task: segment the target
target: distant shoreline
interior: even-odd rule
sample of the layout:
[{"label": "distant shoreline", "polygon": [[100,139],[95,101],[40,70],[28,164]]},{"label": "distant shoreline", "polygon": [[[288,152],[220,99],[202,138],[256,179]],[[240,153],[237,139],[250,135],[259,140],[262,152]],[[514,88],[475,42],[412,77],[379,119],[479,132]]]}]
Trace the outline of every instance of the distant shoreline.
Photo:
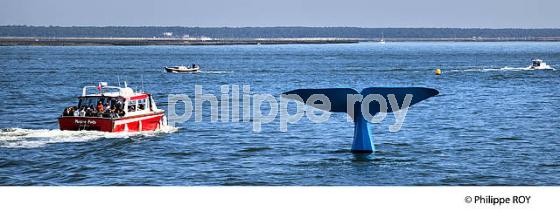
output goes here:
[{"label": "distant shoreline", "polygon": [[11,25],[9,26],[0,26],[0,45],[52,45],[56,46],[105,45],[129,46],[140,45],[231,45],[284,44],[316,44],[376,42],[382,37],[388,42],[473,42],[526,41],[560,41],[560,28],[517,29],[513,28],[494,29],[480,28],[371,28],[349,27],[169,27],[141,26],[137,27],[123,26],[92,27],[84,26],[67,27],[57,26],[23,26]]},{"label": "distant shoreline", "polygon": [[[379,39],[359,38],[256,38],[252,39],[248,38],[241,38],[237,39],[233,38],[151,38],[129,37],[119,38],[109,37],[10,37],[0,37],[0,46],[136,46],[159,45],[252,45],[285,44],[326,44],[370,42],[377,42]],[[385,38],[385,42],[506,42],[525,41],[548,42],[556,42],[560,41],[560,37],[542,37],[520,38],[516,37],[512,38],[486,38],[479,37],[475,38]]]},{"label": "distant shoreline", "polygon": [[361,41],[357,39],[333,38],[277,38],[255,39],[223,39],[201,38],[146,38],[132,37],[124,38],[98,37],[90,38],[76,37],[72,38],[68,37],[53,38],[37,37],[0,37],[0,46],[136,46],[159,45],[233,45],[286,44],[323,44],[346,43],[356,43]]}]

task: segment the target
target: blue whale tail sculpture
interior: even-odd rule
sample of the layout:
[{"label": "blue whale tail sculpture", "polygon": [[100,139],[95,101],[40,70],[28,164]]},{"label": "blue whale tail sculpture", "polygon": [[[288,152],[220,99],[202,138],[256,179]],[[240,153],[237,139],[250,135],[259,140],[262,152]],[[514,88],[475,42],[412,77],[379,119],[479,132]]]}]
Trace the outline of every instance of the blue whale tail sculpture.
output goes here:
[{"label": "blue whale tail sculpture", "polygon": [[[352,118],[355,124],[354,133],[354,138],[351,150],[354,153],[372,153],[374,149],[373,139],[369,128],[367,124],[369,119],[365,118],[371,117],[380,112],[385,112],[389,113],[404,109],[426,99],[439,94],[437,90],[429,88],[415,87],[372,87],[364,89],[359,93],[355,90],[350,88],[307,89],[299,89],[290,91],[283,93],[283,96],[294,100],[302,101],[308,105],[314,106],[314,102],[306,102],[313,95],[325,95],[330,101],[330,109],[323,106],[316,106],[314,107],[331,112],[344,112],[349,114]],[[362,108],[362,100],[371,95],[375,97],[382,97],[386,99],[392,100],[397,102],[398,107],[390,106],[382,106],[378,103],[369,100],[369,115],[364,114]],[[300,96],[298,98],[289,97],[295,95]]]}]

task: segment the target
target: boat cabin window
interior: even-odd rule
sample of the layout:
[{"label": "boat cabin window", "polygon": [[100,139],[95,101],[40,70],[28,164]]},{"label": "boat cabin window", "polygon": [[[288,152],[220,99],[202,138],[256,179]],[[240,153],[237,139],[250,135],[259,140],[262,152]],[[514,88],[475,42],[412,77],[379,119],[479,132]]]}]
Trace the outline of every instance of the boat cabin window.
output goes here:
[{"label": "boat cabin window", "polygon": [[146,110],[147,106],[146,107],[147,103],[147,100],[145,99],[141,99],[139,100],[138,101],[138,106],[137,110],[140,111]]},{"label": "boat cabin window", "polygon": [[148,103],[147,99],[140,99],[138,100],[132,100],[128,102],[128,112],[131,112],[144,111],[148,110],[148,106],[147,101]]},{"label": "boat cabin window", "polygon": [[137,107],[137,100],[131,100],[133,101],[129,101],[128,104],[128,112],[135,112]]},{"label": "boat cabin window", "polygon": [[540,66],[540,61],[533,61],[533,66]]}]

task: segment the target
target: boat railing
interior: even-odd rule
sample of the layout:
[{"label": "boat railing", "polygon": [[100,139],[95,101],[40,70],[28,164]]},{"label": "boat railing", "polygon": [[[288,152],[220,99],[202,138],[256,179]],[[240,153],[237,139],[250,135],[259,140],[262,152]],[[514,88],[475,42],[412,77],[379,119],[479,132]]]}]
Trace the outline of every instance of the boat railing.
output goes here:
[{"label": "boat railing", "polygon": [[101,90],[99,90],[99,86],[84,86],[82,92],[82,96],[88,96],[88,90],[95,89],[100,94],[106,93],[108,92],[104,90],[114,90],[118,93],[122,93],[120,92],[125,88],[113,86],[101,86]]}]

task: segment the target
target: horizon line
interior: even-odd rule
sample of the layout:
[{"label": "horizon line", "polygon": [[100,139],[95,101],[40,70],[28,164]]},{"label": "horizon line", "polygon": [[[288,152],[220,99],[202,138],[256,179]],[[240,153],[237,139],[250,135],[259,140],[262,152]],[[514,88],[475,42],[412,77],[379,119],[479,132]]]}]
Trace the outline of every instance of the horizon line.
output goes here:
[{"label": "horizon line", "polygon": [[0,25],[0,27],[69,27],[67,28],[76,27],[96,27],[100,28],[117,27],[123,27],[136,28],[145,27],[164,28],[169,27],[192,28],[348,28],[371,29],[486,29],[495,30],[510,29],[533,30],[542,30],[551,29],[556,30],[560,29],[560,27],[556,28],[552,27],[536,27],[532,28],[520,27],[515,28],[513,27],[502,27],[504,28],[496,27],[432,27],[372,27],[350,26],[280,26],[216,26],[191,26],[155,25],[145,25],[141,26],[135,25],[105,25],[101,26],[89,25],[73,25],[69,26],[57,25],[38,25],[16,24],[10,24],[6,25]]}]

